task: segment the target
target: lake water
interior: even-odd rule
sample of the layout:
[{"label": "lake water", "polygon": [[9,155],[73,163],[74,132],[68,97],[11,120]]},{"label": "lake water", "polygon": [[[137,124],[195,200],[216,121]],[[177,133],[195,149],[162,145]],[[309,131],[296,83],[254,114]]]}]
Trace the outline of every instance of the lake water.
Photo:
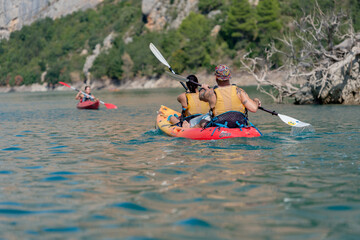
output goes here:
[{"label": "lake water", "polygon": [[250,239],[360,239],[360,167],[359,132],[360,106],[296,106],[289,104],[277,105],[251,88],[246,88],[252,97],[261,96],[264,107],[312,124],[317,132],[295,136],[290,135],[291,128],[277,117],[261,111],[250,115],[250,120],[262,131],[264,137],[249,139],[231,139],[215,141],[197,141],[173,138],[164,135],[154,128],[156,112],[162,104],[175,109],[180,109],[175,99],[182,89],[130,90],[112,93],[104,92],[94,92],[101,100],[118,105],[118,110],[107,110],[102,104],[99,111],[76,110],[75,92],[17,93],[0,94],[0,239]]}]

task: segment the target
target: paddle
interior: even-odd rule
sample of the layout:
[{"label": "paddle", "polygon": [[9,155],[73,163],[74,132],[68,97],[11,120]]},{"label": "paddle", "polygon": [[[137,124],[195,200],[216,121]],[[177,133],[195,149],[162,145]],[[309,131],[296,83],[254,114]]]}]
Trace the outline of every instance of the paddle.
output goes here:
[{"label": "paddle", "polygon": [[[61,84],[74,90],[80,92],[86,96],[89,97],[91,96],[87,94],[82,91],[75,88],[71,86],[66,83],[62,82],[58,82]],[[113,104],[109,103],[104,103],[103,101],[99,100],[99,102],[105,105],[107,109],[117,109],[117,106]]]},{"label": "paddle", "polygon": [[[285,123],[293,127],[306,127],[311,125],[308,123],[302,122],[294,118],[282,114],[276,113],[278,112],[268,110],[260,106],[259,109],[269,113],[277,116]],[[182,76],[178,75],[174,73],[166,72],[170,77],[178,81],[183,82],[190,82],[197,85],[201,86],[201,84],[194,82]]]},{"label": "paddle", "polygon": [[281,114],[277,113],[278,112],[268,110],[262,107],[259,107],[259,109],[269,113],[273,115],[275,115],[279,117],[283,122],[293,127],[306,127],[311,125],[308,123],[302,122],[294,118]]},{"label": "paddle", "polygon": [[[175,74],[174,70],[173,70],[169,64],[160,52],[155,46],[153,43],[150,43],[149,47],[152,52],[157,59],[166,66],[167,66],[172,73]],[[185,89],[187,92],[188,90],[188,89],[183,82],[180,82]]]}]

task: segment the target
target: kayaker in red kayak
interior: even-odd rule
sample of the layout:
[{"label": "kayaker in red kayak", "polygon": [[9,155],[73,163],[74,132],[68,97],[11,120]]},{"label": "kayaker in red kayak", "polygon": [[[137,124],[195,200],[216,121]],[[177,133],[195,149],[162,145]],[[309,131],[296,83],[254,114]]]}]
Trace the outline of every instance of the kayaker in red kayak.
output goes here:
[{"label": "kayaker in red kayak", "polygon": [[231,72],[229,67],[225,65],[218,65],[215,69],[215,74],[217,86],[211,88],[206,84],[202,84],[199,96],[201,100],[209,103],[211,110],[211,120],[207,126],[211,126],[230,127],[230,128],[248,126],[247,111],[256,112],[261,105],[261,101],[257,98],[251,99],[246,92],[242,89],[230,84]]},{"label": "kayaker in red kayak", "polygon": [[81,93],[81,91],[79,91],[75,98],[75,99],[81,101],[79,102],[91,101],[95,101],[97,100],[94,95],[92,95],[90,86],[85,86],[85,90],[84,88],[86,94],[91,96],[89,97],[88,97]]},{"label": "kayaker in red kayak", "polygon": [[[182,116],[172,116],[174,115],[169,116],[169,119],[172,124],[180,124],[184,127],[188,128],[190,126],[188,122],[193,116],[195,116],[208,113],[210,109],[209,104],[206,102],[200,100],[199,97],[198,85],[195,84],[190,82],[186,82],[186,84],[189,90],[188,92],[178,95],[177,100],[180,103],[182,107]],[[189,75],[187,78],[191,81],[198,83],[198,78],[194,75]]]}]

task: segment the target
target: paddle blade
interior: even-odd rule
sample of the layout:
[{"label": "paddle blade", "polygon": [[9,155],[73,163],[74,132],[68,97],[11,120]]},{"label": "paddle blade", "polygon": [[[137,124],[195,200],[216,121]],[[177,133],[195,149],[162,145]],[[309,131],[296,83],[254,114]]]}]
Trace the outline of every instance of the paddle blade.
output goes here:
[{"label": "paddle blade", "polygon": [[61,84],[67,87],[71,88],[71,86],[63,82],[58,82]]},{"label": "paddle blade", "polygon": [[168,74],[171,78],[181,82],[189,82],[199,86],[201,86],[201,84],[190,80],[180,75],[178,75],[174,73],[170,72],[166,72],[166,74]]},{"label": "paddle blade", "polygon": [[279,118],[285,123],[291,126],[296,127],[303,127],[310,126],[310,124],[308,123],[302,122],[296,119],[285,115],[279,114],[278,113]]},{"label": "paddle blade", "polygon": [[108,109],[117,109],[117,106],[113,104],[109,103],[104,103],[105,107]]},{"label": "paddle blade", "polygon": [[150,43],[149,47],[152,52],[159,61],[169,68],[170,68],[170,66],[168,62],[167,62],[160,52],[155,46],[154,44]]},{"label": "paddle blade", "polygon": [[166,74],[168,74],[171,78],[181,82],[185,82],[185,83],[189,81],[188,79],[180,75],[175,74],[170,72],[166,72]]}]

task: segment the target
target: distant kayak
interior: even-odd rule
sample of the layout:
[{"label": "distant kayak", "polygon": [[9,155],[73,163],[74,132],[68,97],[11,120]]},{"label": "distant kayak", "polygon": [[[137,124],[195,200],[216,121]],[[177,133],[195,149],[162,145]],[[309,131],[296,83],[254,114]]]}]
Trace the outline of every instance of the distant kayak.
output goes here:
[{"label": "distant kayak", "polygon": [[95,110],[99,109],[99,105],[100,105],[99,101],[86,101],[84,102],[80,102],[77,104],[77,108],[80,109],[91,109]]},{"label": "distant kayak", "polygon": [[195,140],[216,140],[230,138],[248,137],[246,138],[258,137],[262,135],[260,131],[253,126],[238,128],[211,127],[203,129],[204,128],[184,128],[177,126],[171,124],[167,119],[169,115],[176,114],[180,116],[181,114],[165,106],[161,106],[158,112],[157,119],[157,125],[160,130],[166,134],[173,137],[187,138]]}]

